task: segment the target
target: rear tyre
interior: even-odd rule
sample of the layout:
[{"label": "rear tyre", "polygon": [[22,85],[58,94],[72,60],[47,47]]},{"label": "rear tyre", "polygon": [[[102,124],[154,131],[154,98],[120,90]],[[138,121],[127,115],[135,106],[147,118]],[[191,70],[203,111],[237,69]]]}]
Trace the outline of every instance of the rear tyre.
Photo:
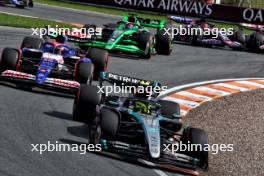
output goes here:
[{"label": "rear tyre", "polygon": [[76,69],[75,80],[81,84],[91,84],[93,79],[94,67],[93,63],[91,62],[79,62]]},{"label": "rear tyre", "polygon": [[190,44],[193,46],[198,46],[198,35],[193,34],[193,35],[190,36]]},{"label": "rear tyre", "polygon": [[92,49],[88,50],[87,58],[91,59],[95,67],[94,72],[94,80],[98,80],[99,76],[100,76],[100,72],[106,71],[108,66],[108,63],[109,55],[108,51],[102,49],[96,48],[90,48]]},{"label": "rear tyre", "polygon": [[101,97],[101,93],[98,93],[99,90],[97,86],[83,84],[80,86],[80,90],[77,96],[75,97],[73,109],[73,120],[79,121],[82,122],[91,123],[94,119],[96,116],[96,106],[100,104],[102,96]]},{"label": "rear tyre", "polygon": [[92,34],[91,37],[91,39],[95,39],[96,37],[95,33],[96,35],[96,30],[97,26],[92,24],[86,24],[82,27],[87,31],[81,31],[87,33],[88,34]]},{"label": "rear tyre", "polygon": [[21,47],[21,48],[25,48],[26,46],[26,48],[41,49],[41,48],[43,44],[43,40],[39,38],[33,37],[25,37],[22,42]]},{"label": "rear tyre", "polygon": [[96,29],[96,25],[88,24],[86,24],[82,27],[86,29],[86,30],[93,29],[95,30]]},{"label": "rear tyre", "polygon": [[33,0],[29,0],[28,5],[29,7],[33,8],[34,6]]},{"label": "rear tyre", "polygon": [[196,158],[200,160],[199,166],[203,169],[205,170],[208,169],[208,151],[204,151],[205,146],[208,145],[208,136],[206,132],[204,130],[196,128],[189,127],[185,129],[184,128],[183,134],[181,140],[184,144],[188,144],[188,140],[189,142],[189,144],[200,144],[202,147],[202,149],[201,148],[197,148],[202,150],[193,151],[185,151],[184,153],[192,157]]},{"label": "rear tyre", "polygon": [[18,63],[19,61],[19,51],[15,49],[11,48],[5,48],[2,53],[0,64],[0,71],[2,72],[6,70],[15,70],[17,69],[17,65],[20,63]]},{"label": "rear tyre", "polygon": [[156,35],[156,43],[155,48],[158,54],[169,55],[170,55],[170,54],[172,50],[172,42],[171,37],[167,34],[166,34],[164,29],[160,30],[159,30]]},{"label": "rear tyre", "polygon": [[106,108],[102,108],[101,111],[100,115],[101,119],[101,129],[104,136],[108,138],[113,138],[117,135],[119,124],[119,117],[118,113],[113,110]]}]

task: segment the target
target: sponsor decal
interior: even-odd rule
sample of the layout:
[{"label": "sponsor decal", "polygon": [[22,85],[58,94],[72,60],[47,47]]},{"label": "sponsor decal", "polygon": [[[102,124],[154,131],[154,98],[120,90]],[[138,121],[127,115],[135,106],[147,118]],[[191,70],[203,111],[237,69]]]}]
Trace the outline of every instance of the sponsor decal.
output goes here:
[{"label": "sponsor decal", "polygon": [[[236,22],[253,23],[262,25],[264,22],[263,20],[264,10],[262,9],[247,8],[241,7],[230,6],[219,4],[209,4],[202,2],[197,1],[199,0],[103,0],[97,1],[99,0],[89,0],[88,3],[106,6],[125,8],[148,11],[157,12],[172,15],[172,14],[177,15],[186,15],[194,17],[201,17],[201,16],[212,19],[232,22]],[[79,0],[77,1],[87,3],[87,0]],[[70,0],[75,2],[78,0]]]},{"label": "sponsor decal", "polygon": [[193,14],[197,14],[211,15],[212,13],[212,5],[210,4],[202,3],[202,2],[183,0],[115,0],[115,3],[119,5],[120,6],[130,6],[137,7],[155,9],[159,9],[174,12],[189,13]]},{"label": "sponsor decal", "polygon": [[264,11],[260,9],[256,9],[248,8],[243,11],[243,16],[244,20],[248,21],[249,22],[258,22],[256,21],[264,22],[263,18],[264,16]]},{"label": "sponsor decal", "polygon": [[137,84],[146,85],[146,86],[151,84],[151,82],[143,80],[138,79],[125,76],[118,75],[110,73],[108,75],[109,79],[111,79],[116,80],[121,82],[130,83]]}]

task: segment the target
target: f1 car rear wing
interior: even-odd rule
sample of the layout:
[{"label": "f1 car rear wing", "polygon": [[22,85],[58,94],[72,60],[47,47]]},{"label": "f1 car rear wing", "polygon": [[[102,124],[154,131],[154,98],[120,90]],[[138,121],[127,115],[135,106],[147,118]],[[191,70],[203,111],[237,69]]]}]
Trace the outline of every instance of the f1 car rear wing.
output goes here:
[{"label": "f1 car rear wing", "polygon": [[152,28],[163,28],[165,25],[165,21],[161,20],[153,19],[151,19],[137,18],[140,22],[142,26]]},{"label": "f1 car rear wing", "polygon": [[[205,19],[201,18],[191,18],[185,17],[173,16],[169,16],[168,18],[173,21],[179,23],[188,24],[199,25],[201,22],[201,20],[205,20],[206,21]],[[211,29],[212,28],[215,26],[215,25],[211,23],[207,22],[207,23]]]},{"label": "f1 car rear wing", "polygon": [[264,25],[249,24],[247,23],[240,23],[240,26],[245,28],[248,29],[253,30],[257,30],[264,29]]},{"label": "f1 car rear wing", "polygon": [[161,84],[158,82],[153,81],[149,81],[137,78],[121,75],[113,73],[107,72],[101,72],[100,75],[99,81],[101,85],[104,81],[110,82],[108,83],[114,84],[114,83],[118,86],[134,86],[136,87],[141,86],[145,87],[149,86],[154,87],[161,87]]},{"label": "f1 car rear wing", "polygon": [[182,23],[189,24],[193,22],[195,20],[193,18],[189,18],[176,16],[169,16],[168,18],[173,21],[178,23]]}]

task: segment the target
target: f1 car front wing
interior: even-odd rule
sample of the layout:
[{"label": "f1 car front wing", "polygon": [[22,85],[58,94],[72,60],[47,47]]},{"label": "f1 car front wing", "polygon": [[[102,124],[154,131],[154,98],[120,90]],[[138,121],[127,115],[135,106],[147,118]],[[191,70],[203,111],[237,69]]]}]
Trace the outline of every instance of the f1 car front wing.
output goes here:
[{"label": "f1 car front wing", "polygon": [[80,85],[78,82],[74,81],[60,79],[54,78],[47,78],[43,84],[39,84],[35,82],[36,78],[36,76],[31,74],[20,72],[11,70],[7,70],[3,72],[2,71],[1,78],[3,79],[26,82],[33,83],[34,86],[39,87],[47,88],[53,90],[63,90],[67,92],[74,93],[79,90]]}]

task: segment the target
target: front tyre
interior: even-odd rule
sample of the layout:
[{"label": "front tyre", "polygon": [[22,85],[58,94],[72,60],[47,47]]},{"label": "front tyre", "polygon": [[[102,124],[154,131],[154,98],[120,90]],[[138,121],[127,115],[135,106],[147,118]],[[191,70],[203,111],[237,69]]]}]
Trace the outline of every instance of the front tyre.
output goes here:
[{"label": "front tyre", "polygon": [[111,109],[107,108],[102,108],[100,113],[101,125],[101,129],[104,136],[108,138],[113,138],[117,135],[118,131],[119,123],[119,116],[118,112],[115,111]]},{"label": "front tyre", "polygon": [[78,62],[77,65],[75,72],[75,80],[81,84],[91,84],[93,79],[94,67],[93,63],[91,62]]},{"label": "front tyre", "polygon": [[96,116],[96,109],[99,104],[100,104],[102,96],[97,86],[82,84],[80,87],[80,89],[76,97],[75,97],[73,109],[73,120],[89,123],[93,122]]},{"label": "front tyre", "polygon": [[163,29],[161,30],[159,30],[156,35],[156,43],[155,48],[158,54],[169,55],[170,55],[170,54],[172,50],[172,43],[171,36],[165,33],[167,32]]},{"label": "front tyre", "polygon": [[19,63],[19,59],[20,55],[18,50],[11,48],[5,48],[2,53],[0,64],[0,71],[2,72],[6,70],[17,70],[18,65]]},{"label": "front tyre", "polygon": [[139,33],[138,38],[138,45],[140,49],[144,52],[143,57],[147,59],[150,59],[152,54],[152,50],[154,38],[151,33],[144,31],[143,31]]},{"label": "front tyre", "polygon": [[199,159],[200,162],[199,163],[200,168],[204,169],[204,170],[208,169],[208,151],[204,151],[206,145],[207,147],[209,143],[208,140],[208,136],[207,134],[204,130],[196,128],[190,127],[184,129],[183,134],[181,138],[182,143],[188,145],[193,144],[197,144],[201,146],[198,150],[194,151],[185,151],[184,154],[188,155],[195,158]]}]

